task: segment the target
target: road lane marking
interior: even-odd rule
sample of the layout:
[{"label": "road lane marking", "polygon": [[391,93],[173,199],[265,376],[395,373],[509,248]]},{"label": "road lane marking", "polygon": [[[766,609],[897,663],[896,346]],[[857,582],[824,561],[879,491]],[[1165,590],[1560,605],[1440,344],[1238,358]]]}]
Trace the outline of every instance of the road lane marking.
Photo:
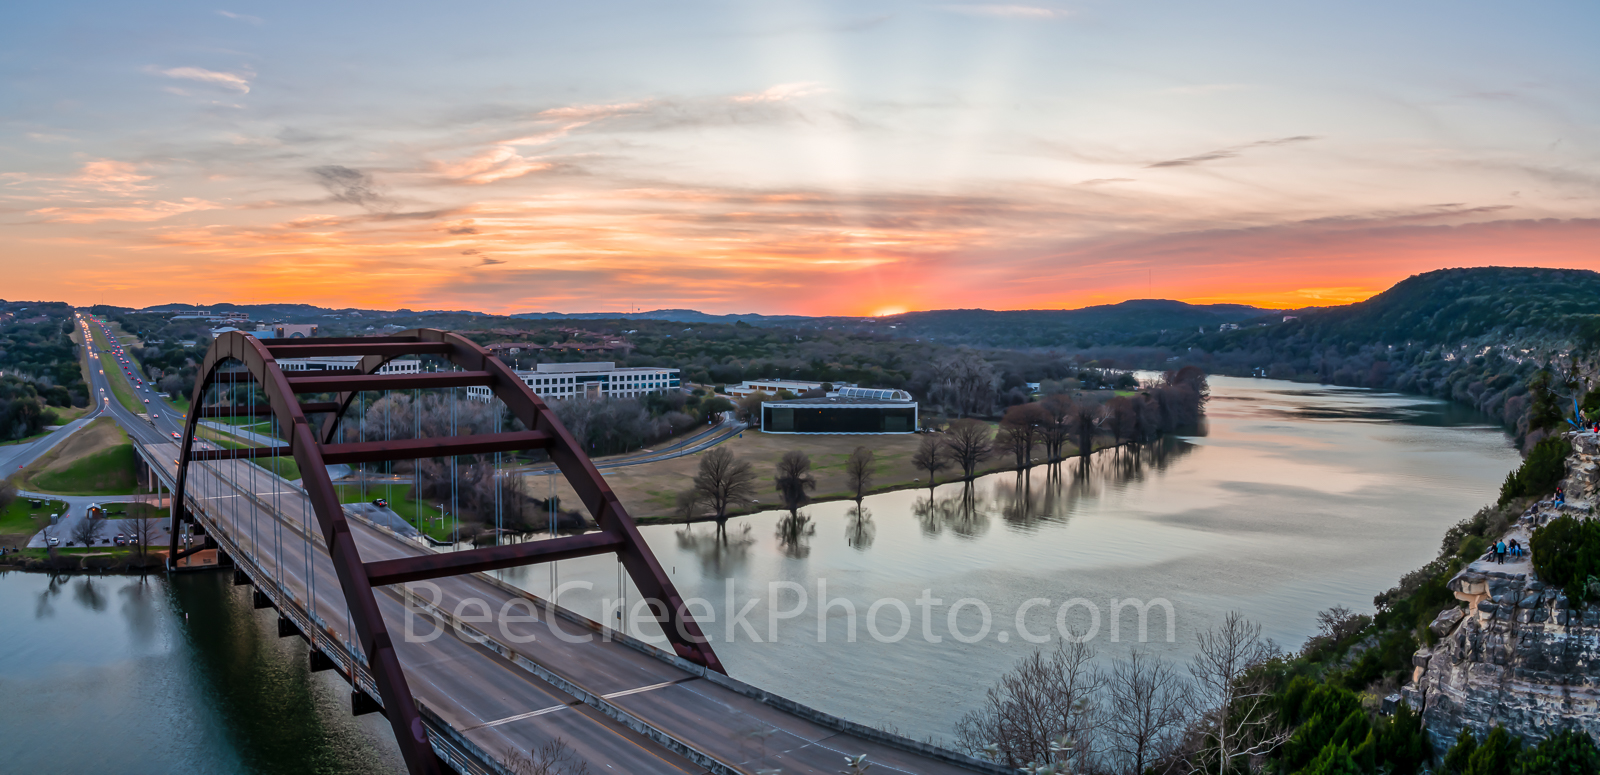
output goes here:
[{"label": "road lane marking", "polygon": [[603,699],[612,699],[631,695],[651,691],[657,689],[668,687],[681,682],[696,679],[695,675],[686,678],[669,681],[647,686],[601,695]]},{"label": "road lane marking", "polygon": [[553,706],[530,712],[515,715],[473,726],[465,727],[460,731],[465,732],[494,727],[555,712],[580,704],[580,701],[575,700],[570,703]]},{"label": "road lane marking", "polygon": [[[473,726],[465,727],[460,731],[464,732],[494,727],[551,713],[567,708],[582,704],[578,699],[571,702],[515,715]],[[647,692],[692,680],[697,680],[697,675],[684,678],[612,693],[601,695],[606,700]]]}]

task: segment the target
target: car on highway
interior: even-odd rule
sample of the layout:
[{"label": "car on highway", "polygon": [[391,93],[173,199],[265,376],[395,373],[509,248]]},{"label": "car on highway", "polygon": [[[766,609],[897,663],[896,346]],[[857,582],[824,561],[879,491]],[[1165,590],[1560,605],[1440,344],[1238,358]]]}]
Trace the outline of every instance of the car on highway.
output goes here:
[{"label": "car on highway", "polygon": [[377,498],[372,501],[372,505],[381,508],[386,508],[388,504],[387,500],[382,498]]},{"label": "car on highway", "polygon": [[58,538],[54,537],[48,537],[46,540],[47,546],[51,547],[55,547],[59,546],[60,542]]},{"label": "car on highway", "polygon": [[172,432],[171,436],[175,439],[181,439],[181,435],[177,432]]},{"label": "car on highway", "polygon": [[150,403],[149,399],[145,399],[144,398],[143,403],[148,404]]}]

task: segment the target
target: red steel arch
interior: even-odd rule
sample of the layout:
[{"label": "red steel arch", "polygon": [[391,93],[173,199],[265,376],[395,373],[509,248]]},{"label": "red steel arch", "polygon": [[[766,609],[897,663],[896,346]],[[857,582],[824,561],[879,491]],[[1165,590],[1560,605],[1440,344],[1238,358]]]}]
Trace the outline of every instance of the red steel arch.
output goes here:
[{"label": "red steel arch", "polygon": [[[479,345],[459,335],[432,329],[417,329],[386,337],[263,340],[238,332],[226,332],[213,343],[201,365],[182,441],[174,493],[171,557],[177,558],[180,522],[189,519],[184,500],[190,462],[290,454],[295,459],[351,613],[352,624],[382,696],[384,708],[411,773],[438,773],[439,767],[375,599],[372,587],[614,552],[645,599],[661,603],[656,619],[678,656],[725,674],[710,644],[613,491],[552,411],[512,370]],[[326,467],[331,464],[375,462],[527,450],[544,449],[598,524],[597,532],[538,541],[374,562],[362,561]],[[335,428],[357,392],[476,387],[487,387],[528,430],[466,436],[332,444]],[[253,411],[274,416],[289,435],[286,446],[240,450],[194,450],[195,432],[202,417],[234,416],[252,411],[242,407],[204,407],[204,396],[229,364],[241,364],[266,395],[267,406]],[[358,369],[287,376],[277,365],[278,357],[359,356]],[[449,372],[377,374],[378,368],[395,357],[415,354],[441,356],[462,370]],[[338,397],[332,402],[300,403],[298,395],[332,393]],[[319,434],[307,416],[328,414]]]}]

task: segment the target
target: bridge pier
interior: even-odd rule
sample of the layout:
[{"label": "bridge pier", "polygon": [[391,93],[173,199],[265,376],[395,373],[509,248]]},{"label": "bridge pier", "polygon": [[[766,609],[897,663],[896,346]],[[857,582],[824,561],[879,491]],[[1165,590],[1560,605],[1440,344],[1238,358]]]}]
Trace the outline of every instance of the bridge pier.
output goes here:
[{"label": "bridge pier", "polygon": [[323,652],[314,648],[308,652],[309,667],[311,672],[319,672],[332,669],[336,667],[332,659]]},{"label": "bridge pier", "polygon": [[359,716],[375,712],[383,714],[385,709],[373,698],[365,692],[354,688],[351,693],[352,715]]},{"label": "bridge pier", "polygon": [[238,569],[234,569],[232,576],[232,582],[233,586],[247,586],[251,585],[251,581],[246,573]]},{"label": "bridge pier", "polygon": [[252,597],[253,608],[257,610],[272,608],[272,603],[269,597],[258,588],[255,588]]},{"label": "bridge pier", "polygon": [[278,637],[282,638],[291,637],[301,637],[309,642],[309,640],[298,628],[293,621],[284,616],[280,613],[277,621],[278,629]]}]

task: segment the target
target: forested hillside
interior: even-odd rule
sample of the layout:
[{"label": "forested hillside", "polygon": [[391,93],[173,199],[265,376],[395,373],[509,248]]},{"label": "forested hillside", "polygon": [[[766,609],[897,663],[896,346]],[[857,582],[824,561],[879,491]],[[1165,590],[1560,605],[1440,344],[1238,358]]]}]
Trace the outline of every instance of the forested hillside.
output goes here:
[{"label": "forested hillside", "polygon": [[0,441],[23,438],[40,432],[45,425],[55,423],[50,407],[86,406],[88,398],[75,346],[70,337],[75,325],[72,308],[64,303],[0,301],[0,401]]}]

